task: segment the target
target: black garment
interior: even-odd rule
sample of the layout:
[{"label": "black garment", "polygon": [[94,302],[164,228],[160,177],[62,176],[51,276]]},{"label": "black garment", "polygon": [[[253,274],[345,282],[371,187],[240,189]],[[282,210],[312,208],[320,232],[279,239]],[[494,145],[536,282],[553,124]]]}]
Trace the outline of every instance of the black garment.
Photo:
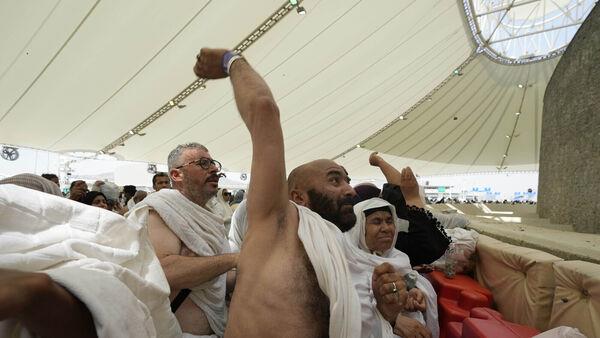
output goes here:
[{"label": "black garment", "polygon": [[412,206],[407,206],[399,186],[391,184],[384,184],[382,192],[382,197],[396,208],[397,216],[402,219],[408,220],[409,224],[408,232],[399,232],[395,247],[409,256],[412,267],[423,264],[429,264],[440,258],[445,252],[451,241],[438,220],[428,211],[424,209]]}]

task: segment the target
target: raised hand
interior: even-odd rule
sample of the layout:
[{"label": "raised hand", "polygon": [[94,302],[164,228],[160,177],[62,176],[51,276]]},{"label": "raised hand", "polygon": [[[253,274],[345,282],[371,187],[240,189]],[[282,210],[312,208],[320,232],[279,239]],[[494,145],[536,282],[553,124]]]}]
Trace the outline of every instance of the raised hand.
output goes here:
[{"label": "raised hand", "polygon": [[229,51],[226,49],[220,49],[202,48],[200,52],[197,56],[197,60],[194,68],[194,72],[198,77],[208,79],[217,79],[224,78],[228,76],[223,67],[223,57]]},{"label": "raised hand", "polygon": [[372,278],[372,289],[377,303],[377,307],[386,320],[393,322],[399,313],[404,310],[407,297],[406,287],[403,276],[393,268],[393,266],[388,263],[384,263],[375,267]]},{"label": "raised hand", "polygon": [[406,201],[406,205],[413,205],[424,209],[424,204],[420,197],[419,186],[415,176],[410,167],[406,167],[401,170],[400,187]]},{"label": "raised hand", "polygon": [[380,163],[384,160],[378,154],[378,152],[374,152],[370,154],[369,160],[369,164],[372,166],[374,166],[379,167]]},{"label": "raised hand", "polygon": [[426,303],[426,299],[424,293],[420,290],[416,288],[412,288],[414,289],[409,290],[405,307],[405,311],[411,312],[416,311],[422,311],[420,312],[426,311],[427,308]]}]

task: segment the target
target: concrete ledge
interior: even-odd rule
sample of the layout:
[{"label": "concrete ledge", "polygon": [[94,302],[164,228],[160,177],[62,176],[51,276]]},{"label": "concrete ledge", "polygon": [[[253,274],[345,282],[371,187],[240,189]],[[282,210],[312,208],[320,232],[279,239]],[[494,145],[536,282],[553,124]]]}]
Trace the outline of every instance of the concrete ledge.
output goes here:
[{"label": "concrete ledge", "polygon": [[482,220],[472,216],[468,216],[472,223],[468,227],[480,233],[511,244],[544,251],[567,260],[581,260],[590,262],[600,264],[600,235],[580,233],[550,229],[546,224],[542,227],[524,224],[496,222],[488,219]]}]

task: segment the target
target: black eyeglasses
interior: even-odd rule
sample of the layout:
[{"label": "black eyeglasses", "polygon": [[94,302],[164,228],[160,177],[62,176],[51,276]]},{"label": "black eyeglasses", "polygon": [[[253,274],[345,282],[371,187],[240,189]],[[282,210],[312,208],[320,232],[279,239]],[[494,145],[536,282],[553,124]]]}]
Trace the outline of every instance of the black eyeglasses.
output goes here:
[{"label": "black eyeglasses", "polygon": [[194,164],[206,170],[210,169],[211,165],[214,165],[217,169],[217,171],[221,171],[222,167],[221,163],[218,161],[209,158],[203,157],[200,158],[200,159],[193,161],[187,163],[177,167],[174,168],[176,169],[180,169],[185,166],[192,164]]}]

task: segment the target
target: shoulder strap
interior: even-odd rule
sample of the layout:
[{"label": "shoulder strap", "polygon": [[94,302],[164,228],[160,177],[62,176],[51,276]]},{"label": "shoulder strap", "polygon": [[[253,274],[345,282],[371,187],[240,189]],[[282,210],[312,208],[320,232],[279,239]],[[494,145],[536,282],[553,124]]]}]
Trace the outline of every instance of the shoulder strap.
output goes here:
[{"label": "shoulder strap", "polygon": [[189,289],[181,289],[175,298],[171,303],[171,310],[174,314],[188,296],[191,292],[191,290]]}]

